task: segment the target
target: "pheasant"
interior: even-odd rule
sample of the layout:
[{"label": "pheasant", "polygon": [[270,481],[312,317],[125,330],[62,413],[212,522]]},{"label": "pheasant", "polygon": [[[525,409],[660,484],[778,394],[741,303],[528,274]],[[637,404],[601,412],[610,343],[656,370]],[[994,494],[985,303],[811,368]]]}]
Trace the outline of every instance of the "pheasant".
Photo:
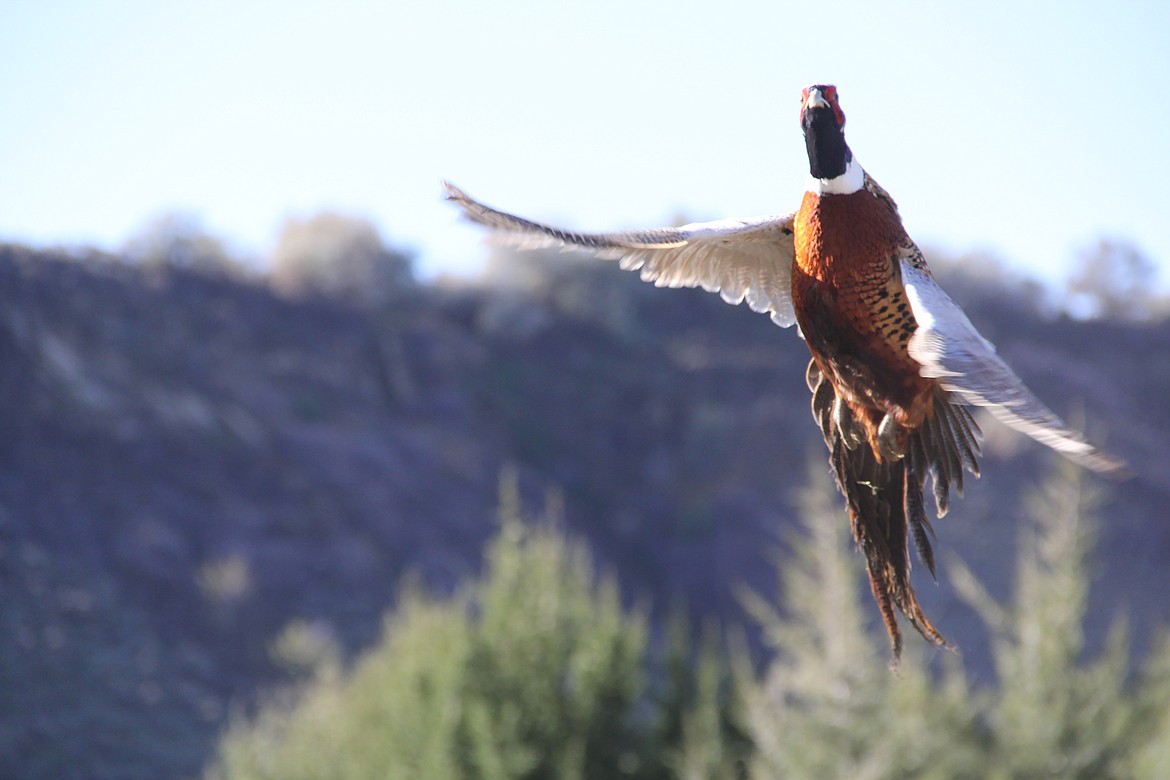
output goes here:
[{"label": "pheasant", "polygon": [[933,577],[935,566],[924,494],[929,476],[936,518],[947,514],[952,485],[961,496],[965,471],[979,477],[980,431],[969,408],[984,407],[995,417],[1083,466],[1102,473],[1120,473],[1125,464],[1088,443],[1031,393],[933,278],[921,252],[905,231],[895,201],[861,168],[844,139],[845,118],[835,86],[819,84],[803,89],[799,114],[811,171],[803,199],[796,213],[688,224],[681,227],[607,233],[579,233],[535,222],[488,207],[445,182],[445,197],[460,207],[467,218],[496,231],[521,248],[569,246],[591,250],[661,287],[699,287],[766,314],[782,328],[797,324],[812,356],[805,376],[812,395],[812,411],[829,451],[831,471],[846,502],[854,538],[865,558],[871,589],[889,636],[895,661],[903,646],[897,611],[932,645],[947,646],[946,640],[922,611],[910,581],[910,542]]}]

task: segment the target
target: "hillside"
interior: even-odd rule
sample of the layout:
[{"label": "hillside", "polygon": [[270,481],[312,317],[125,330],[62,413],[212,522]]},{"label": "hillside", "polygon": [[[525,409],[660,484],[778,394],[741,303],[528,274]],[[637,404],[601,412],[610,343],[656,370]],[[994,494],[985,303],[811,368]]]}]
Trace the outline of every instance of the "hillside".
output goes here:
[{"label": "hillside", "polygon": [[[483,541],[492,534],[499,471],[515,465],[534,500],[559,490],[569,527],[589,540],[599,559],[617,572],[628,599],[647,599],[660,614],[682,601],[697,615],[744,620],[735,592],[743,584],[774,591],[773,551],[781,544],[811,458],[824,468],[803,376],[808,353],[796,335],[703,292],[657,290],[606,265],[554,264],[538,283],[499,288],[406,287],[374,307],[323,297],[281,297],[260,282],[158,266],[135,266],[92,253],[72,256],[0,246],[0,691],[0,775],[31,777],[182,777],[197,772],[235,703],[245,705],[284,674],[269,652],[274,639],[291,620],[305,620],[353,651],[373,640],[404,576],[447,591],[478,568]],[[1133,464],[1133,479],[1106,487],[1090,633],[1099,636],[1118,614],[1128,615],[1141,645],[1153,627],[1170,622],[1170,472],[1170,400],[1170,323],[1094,323],[1041,317],[1022,296],[1005,295],[956,269],[939,277],[1034,390]],[[924,607],[979,671],[984,639],[948,584],[947,558],[962,557],[998,596],[1008,591],[1019,502],[1049,461],[1039,447],[988,423],[984,476],[937,526],[941,582],[920,581]]]}]

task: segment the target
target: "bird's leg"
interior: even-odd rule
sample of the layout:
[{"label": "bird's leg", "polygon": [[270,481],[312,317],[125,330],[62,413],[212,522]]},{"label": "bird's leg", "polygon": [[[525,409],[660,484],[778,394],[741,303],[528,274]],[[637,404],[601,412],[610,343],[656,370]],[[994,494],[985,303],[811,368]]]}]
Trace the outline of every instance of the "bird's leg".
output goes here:
[{"label": "bird's leg", "polygon": [[839,395],[834,402],[832,413],[834,425],[838,430],[847,449],[854,450],[864,439],[864,434],[853,415],[853,413]]},{"label": "bird's leg", "polygon": [[901,431],[901,427],[889,412],[883,418],[879,426],[877,437],[878,450],[882,458],[892,462],[902,459],[904,455],[903,445],[899,440],[899,435]]}]

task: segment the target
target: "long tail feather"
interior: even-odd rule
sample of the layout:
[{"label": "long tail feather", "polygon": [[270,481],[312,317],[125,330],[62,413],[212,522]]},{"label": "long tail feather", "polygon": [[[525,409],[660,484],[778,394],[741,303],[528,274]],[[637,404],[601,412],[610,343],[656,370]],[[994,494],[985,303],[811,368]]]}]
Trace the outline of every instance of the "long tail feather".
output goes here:
[{"label": "long tail feather", "polygon": [[935,396],[933,414],[920,429],[911,433],[906,443],[906,456],[899,460],[879,459],[870,446],[849,447],[848,432],[841,427],[857,423],[833,418],[842,414],[834,389],[814,360],[805,375],[812,394],[812,411],[828,446],[832,471],[841,493],[845,496],[855,540],[866,559],[869,582],[890,639],[894,657],[899,659],[903,643],[896,612],[900,612],[925,639],[936,646],[950,646],[922,611],[910,581],[909,545],[911,538],[919,558],[934,577],[935,561],[931,540],[933,529],[925,509],[924,489],[928,474],[932,481],[937,516],[947,513],[950,486],[954,484],[961,494],[964,469],[977,475],[978,429],[966,409],[950,404],[944,390]]}]

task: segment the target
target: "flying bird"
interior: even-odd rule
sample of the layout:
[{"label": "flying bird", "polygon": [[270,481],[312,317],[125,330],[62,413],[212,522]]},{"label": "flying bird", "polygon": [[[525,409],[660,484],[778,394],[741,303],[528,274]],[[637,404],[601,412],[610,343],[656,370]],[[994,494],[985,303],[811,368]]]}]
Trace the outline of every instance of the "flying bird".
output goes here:
[{"label": "flying bird", "polygon": [[1030,391],[933,278],[922,253],[906,232],[894,200],[860,165],[844,139],[845,120],[836,86],[820,84],[803,89],[799,113],[809,161],[809,183],[796,213],[610,233],[580,233],[536,222],[488,207],[445,182],[445,197],[461,208],[466,217],[497,232],[519,248],[570,246],[591,250],[661,287],[699,287],[768,315],[782,328],[797,324],[812,356],[805,376],[812,395],[812,411],[829,451],[830,468],[845,499],[855,540],[866,559],[868,578],[897,660],[903,647],[897,611],[932,645],[947,646],[946,640],[922,611],[910,581],[910,542],[932,575],[936,575],[924,494],[929,476],[937,518],[947,514],[951,486],[962,494],[964,471],[979,476],[980,431],[969,408],[982,406],[998,419],[1083,466],[1102,473],[1120,473],[1125,464],[1085,441]]}]

